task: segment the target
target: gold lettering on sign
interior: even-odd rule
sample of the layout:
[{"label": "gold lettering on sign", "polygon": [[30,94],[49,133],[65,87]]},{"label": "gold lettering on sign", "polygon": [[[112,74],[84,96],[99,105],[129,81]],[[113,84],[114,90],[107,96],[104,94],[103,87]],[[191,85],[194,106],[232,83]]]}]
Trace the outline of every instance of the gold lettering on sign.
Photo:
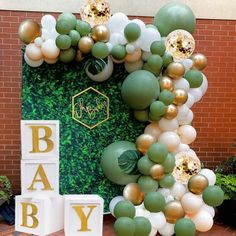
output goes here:
[{"label": "gold lettering on sign", "polygon": [[88,228],[88,220],[93,210],[97,207],[96,205],[92,205],[88,206],[86,206],[90,209],[88,215],[87,213],[87,217],[85,214],[83,210],[86,207],[82,205],[75,205],[77,206],[73,206],[71,207],[75,210],[81,221],[81,229],[77,230],[80,231],[90,231],[92,230]]},{"label": "gold lettering on sign", "polygon": [[[54,145],[53,141],[49,138],[52,136],[52,131],[50,127],[46,126],[29,126],[32,130],[32,151],[29,152],[32,153],[45,153],[49,152],[53,149]],[[44,150],[40,150],[39,143],[39,141],[44,141],[47,145],[47,146]],[[43,137],[39,137],[39,130],[42,129],[45,131],[45,135]]]},{"label": "gold lettering on sign", "polygon": [[[42,182],[44,186],[45,187],[40,190],[53,190],[53,189],[50,184],[48,180],[47,176],[43,168],[42,164],[39,164],[39,165],[33,180],[29,188],[27,189],[30,190],[36,190],[38,189],[34,188],[34,184],[37,182]],[[39,178],[36,177],[40,176],[39,177]]]},{"label": "gold lettering on sign", "polygon": [[[21,202],[22,208],[22,222],[21,226],[29,228],[34,228],[38,227],[39,221],[38,223],[38,219],[34,216],[38,213],[38,209],[36,205],[31,203],[27,203]],[[32,224],[30,226],[28,220],[28,219],[30,216],[32,220]],[[31,208],[31,213],[28,212],[28,209]]]}]

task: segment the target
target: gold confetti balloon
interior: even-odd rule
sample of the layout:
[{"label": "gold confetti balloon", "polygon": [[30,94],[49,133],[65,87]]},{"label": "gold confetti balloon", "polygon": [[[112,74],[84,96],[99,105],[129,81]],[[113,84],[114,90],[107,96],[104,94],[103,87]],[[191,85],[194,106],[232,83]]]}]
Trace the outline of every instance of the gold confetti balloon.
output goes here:
[{"label": "gold confetti balloon", "polygon": [[152,166],[150,170],[150,175],[151,175],[153,179],[158,180],[159,180],[164,177],[165,173],[164,167],[163,166],[159,164],[156,164]]},{"label": "gold confetti balloon", "polygon": [[150,146],[154,143],[155,143],[155,138],[152,136],[148,134],[143,134],[139,136],[136,141],[136,146],[139,151],[143,154],[146,154]]},{"label": "gold confetti balloon", "polygon": [[178,106],[183,104],[186,103],[186,102],[188,98],[188,94],[185,90],[181,89],[177,89],[174,91],[175,97],[175,98],[173,102],[175,105],[179,105]]},{"label": "gold confetti balloon", "polygon": [[107,23],[111,15],[110,6],[108,1],[106,0],[86,0],[82,5],[80,13],[83,21],[87,21],[91,26],[92,27],[103,24]]},{"label": "gold confetti balloon", "polygon": [[165,207],[164,212],[165,217],[167,222],[173,224],[179,219],[184,217],[185,216],[185,212],[180,202],[175,200],[174,201],[168,202]]},{"label": "gold confetti balloon", "polygon": [[206,56],[200,53],[195,53],[197,54],[193,54],[190,59],[193,61],[193,65],[192,68],[194,69],[203,70],[207,65],[207,60]]},{"label": "gold confetti balloon", "polygon": [[165,44],[167,53],[168,52],[171,53],[175,61],[177,61],[189,58],[192,54],[195,48],[195,41],[192,35],[188,32],[184,30],[176,30],[172,32],[167,36]]},{"label": "gold confetti balloon", "polygon": [[143,202],[144,198],[144,193],[142,192],[140,187],[139,184],[135,183],[129,183],[131,184],[127,184],[123,191],[123,195],[125,199],[131,202],[135,205],[139,205]]},{"label": "gold confetti balloon", "polygon": [[159,82],[161,90],[166,90],[173,91],[174,87],[173,86],[173,81],[171,80],[172,79],[166,76],[165,76],[161,78],[160,77]]},{"label": "gold confetti balloon", "polygon": [[79,49],[82,53],[87,54],[91,52],[89,51],[91,51],[94,44],[94,43],[93,39],[87,36],[83,36],[85,37],[82,37],[79,41],[78,45]]},{"label": "gold confetti balloon", "polygon": [[109,41],[110,36],[110,32],[107,26],[103,25],[99,25],[95,26],[92,30],[92,37],[94,41],[106,42]]},{"label": "gold confetti balloon", "polygon": [[172,104],[171,104],[167,106],[165,116],[164,114],[164,118],[168,119],[169,120],[173,119],[177,116],[178,112],[178,110],[176,106]]},{"label": "gold confetti balloon", "polygon": [[207,178],[203,175],[199,174],[196,175],[191,177],[188,182],[188,187],[189,191],[193,193],[198,195],[202,194],[202,193],[207,186],[208,188],[209,183]]},{"label": "gold confetti balloon", "polygon": [[182,63],[177,62],[173,62],[169,64],[167,68],[165,74],[166,72],[166,75],[175,80],[178,79],[179,79],[183,76],[185,72],[185,68]]}]

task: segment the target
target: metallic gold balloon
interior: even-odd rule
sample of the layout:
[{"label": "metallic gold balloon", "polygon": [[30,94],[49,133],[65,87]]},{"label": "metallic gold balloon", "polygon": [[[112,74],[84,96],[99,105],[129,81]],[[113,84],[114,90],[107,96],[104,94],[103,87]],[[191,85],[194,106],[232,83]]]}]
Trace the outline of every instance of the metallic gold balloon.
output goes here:
[{"label": "metallic gold balloon", "polygon": [[150,170],[150,175],[151,175],[153,179],[158,180],[159,180],[164,177],[165,173],[164,167],[163,166],[159,164],[156,164],[152,166]]},{"label": "metallic gold balloon", "polygon": [[75,60],[79,62],[83,60],[84,58],[84,57],[81,51],[79,50],[77,50],[77,54],[76,55]]},{"label": "metallic gold balloon", "polygon": [[35,21],[31,20],[26,20],[22,22],[19,27],[18,32],[20,40],[25,43],[28,44],[34,41],[34,39],[40,36],[41,34],[41,28],[39,24]]},{"label": "metallic gold balloon", "polygon": [[194,176],[193,176],[189,179],[188,183],[188,187],[189,191],[193,193],[198,195],[202,194],[202,193],[207,186],[208,188],[209,183],[207,178],[203,175],[199,174]]},{"label": "metallic gold balloon", "polygon": [[194,69],[203,70],[207,65],[207,60],[206,56],[200,53],[195,53],[197,54],[193,54],[190,58],[193,62],[193,64],[192,68]]},{"label": "metallic gold balloon", "polygon": [[172,79],[166,76],[165,76],[161,78],[160,78],[159,82],[161,90],[166,90],[173,91],[174,87],[173,88],[173,83]]},{"label": "metallic gold balloon", "polygon": [[173,62],[169,64],[167,68],[166,74],[173,79],[177,79],[181,78],[184,74],[185,72],[185,68],[183,64],[178,62]]},{"label": "metallic gold balloon", "polygon": [[167,222],[173,224],[179,219],[184,217],[185,216],[185,212],[180,202],[173,200],[175,201],[168,202],[165,207],[164,212],[166,219]]},{"label": "metallic gold balloon", "polygon": [[155,143],[155,138],[152,136],[148,134],[143,134],[139,136],[136,141],[136,146],[137,148],[141,153],[146,154],[150,146],[154,143]]},{"label": "metallic gold balloon", "polygon": [[107,26],[103,25],[99,25],[95,26],[92,30],[92,34],[91,35],[94,41],[107,42],[109,41],[110,36],[110,32]]},{"label": "metallic gold balloon", "polygon": [[142,192],[140,187],[139,184],[135,183],[129,183],[131,184],[127,184],[123,191],[123,195],[125,199],[131,202],[135,205],[139,205],[143,202],[144,198],[144,193]]},{"label": "metallic gold balloon", "polygon": [[186,103],[186,102],[188,98],[188,94],[185,90],[181,89],[177,89],[174,91],[175,97],[175,98],[173,102],[175,105],[179,105],[178,106],[183,104]]},{"label": "metallic gold balloon", "polygon": [[176,60],[180,60],[189,58],[192,54],[195,48],[195,41],[192,35],[188,32],[184,30],[176,30],[172,32],[167,36],[165,45],[166,47],[166,51],[171,53],[174,59]]},{"label": "metallic gold balloon", "polygon": [[169,120],[173,119],[177,116],[178,112],[178,110],[176,106],[172,104],[171,104],[167,106],[165,116],[164,114],[164,118],[168,119]]},{"label": "metallic gold balloon", "polygon": [[87,36],[83,36],[85,37],[82,37],[79,41],[78,45],[79,49],[82,53],[86,54],[90,53],[90,52],[92,49],[94,43],[93,39]]},{"label": "metallic gold balloon", "polygon": [[109,1],[105,0],[86,0],[82,7],[80,12],[82,20],[85,21],[89,22],[92,27],[96,25],[105,24],[109,19],[111,15]]}]

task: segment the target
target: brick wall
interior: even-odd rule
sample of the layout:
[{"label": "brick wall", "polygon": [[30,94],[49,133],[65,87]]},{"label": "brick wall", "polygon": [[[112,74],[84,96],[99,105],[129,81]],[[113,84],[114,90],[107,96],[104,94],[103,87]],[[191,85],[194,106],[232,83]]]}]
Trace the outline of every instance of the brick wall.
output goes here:
[{"label": "brick wall", "polygon": [[[221,161],[235,154],[235,148],[232,146],[236,138],[236,21],[214,20],[198,20],[195,34],[195,38],[197,43],[196,51],[204,53],[208,57],[209,63],[205,73],[208,77],[209,85],[208,91],[201,102],[195,105],[193,111],[195,116],[193,124],[197,130],[198,134],[197,139],[192,146],[206,166],[211,167],[215,166]],[[12,181],[15,192],[19,191],[20,187],[20,130],[21,108],[21,57],[20,44],[17,34],[19,23],[26,19],[36,19],[39,23],[42,13],[5,11],[0,11],[0,174],[7,174]],[[146,23],[151,23],[151,18],[142,18]]]}]

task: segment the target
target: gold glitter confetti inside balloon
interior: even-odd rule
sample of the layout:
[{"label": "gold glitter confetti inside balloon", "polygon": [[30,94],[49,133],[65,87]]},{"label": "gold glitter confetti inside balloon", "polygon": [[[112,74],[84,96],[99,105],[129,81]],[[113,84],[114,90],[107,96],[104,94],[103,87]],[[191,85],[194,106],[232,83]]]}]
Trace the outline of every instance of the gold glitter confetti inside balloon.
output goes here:
[{"label": "gold glitter confetti inside balloon", "polygon": [[86,22],[90,23],[91,27],[95,27],[94,26],[107,23],[111,15],[110,6],[108,1],[106,0],[86,0],[82,6],[80,13],[83,21],[88,21]]},{"label": "gold glitter confetti inside balloon", "polygon": [[189,179],[191,178],[191,176],[198,174],[201,169],[201,164],[199,159],[195,153],[194,151],[190,150],[188,151],[186,151],[180,152],[175,155],[176,165],[174,170],[173,173],[172,173],[176,180],[177,181],[183,184],[187,184]]},{"label": "gold glitter confetti inside balloon", "polygon": [[176,30],[172,32],[167,36],[165,44],[166,46],[166,51],[172,54],[173,57],[176,61],[189,58],[192,54],[195,48],[195,41],[192,35],[188,32],[184,30]]}]

